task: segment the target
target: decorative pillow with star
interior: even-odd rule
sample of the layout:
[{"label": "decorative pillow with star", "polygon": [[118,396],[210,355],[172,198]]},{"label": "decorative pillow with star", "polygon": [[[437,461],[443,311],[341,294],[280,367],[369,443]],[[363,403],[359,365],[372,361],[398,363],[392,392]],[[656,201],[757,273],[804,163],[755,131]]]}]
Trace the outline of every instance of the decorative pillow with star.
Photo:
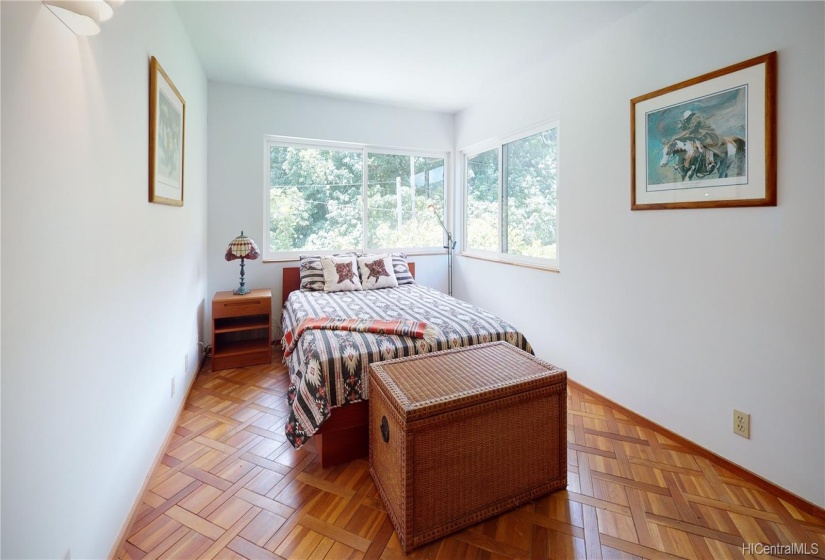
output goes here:
[{"label": "decorative pillow with star", "polygon": [[328,257],[321,257],[321,264],[323,269],[324,281],[324,292],[330,292],[363,290],[359,277],[357,260],[355,256],[334,257],[336,256]]},{"label": "decorative pillow with star", "polygon": [[[299,264],[300,272],[300,289],[303,291],[324,291],[325,284],[324,279],[323,268],[321,262],[321,256],[315,256],[301,255]],[[331,255],[335,257],[348,257],[357,256],[353,251],[346,253],[338,253]]]},{"label": "decorative pillow with star", "polygon": [[362,285],[365,290],[397,287],[398,283],[393,268],[392,257],[386,254],[361,256],[357,259],[359,268]]}]

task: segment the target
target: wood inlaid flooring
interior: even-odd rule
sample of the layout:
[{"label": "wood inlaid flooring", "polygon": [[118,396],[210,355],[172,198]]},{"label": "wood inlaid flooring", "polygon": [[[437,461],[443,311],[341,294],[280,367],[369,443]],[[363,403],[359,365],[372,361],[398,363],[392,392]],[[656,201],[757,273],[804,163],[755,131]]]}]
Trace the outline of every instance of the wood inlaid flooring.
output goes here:
[{"label": "wood inlaid flooring", "polygon": [[[212,372],[207,365],[196,379],[169,444],[144,493],[116,556],[120,559],[336,559],[394,559],[405,556],[370,476],[366,459],[322,470],[311,444],[296,452],[284,438],[288,376],[276,351],[272,364]],[[806,545],[808,553],[825,559],[825,522],[802,511],[704,457],[697,455],[576,387],[568,387],[568,488],[411,552],[408,558],[490,560],[503,558],[546,559],[577,558],[722,559],[802,557],[777,548],[765,553],[760,545]]]}]

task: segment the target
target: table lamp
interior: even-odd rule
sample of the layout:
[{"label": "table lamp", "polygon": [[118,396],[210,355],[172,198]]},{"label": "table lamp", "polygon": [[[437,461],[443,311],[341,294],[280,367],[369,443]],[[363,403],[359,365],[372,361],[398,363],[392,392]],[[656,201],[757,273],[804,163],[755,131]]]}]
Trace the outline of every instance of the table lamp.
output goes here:
[{"label": "table lamp", "polygon": [[244,235],[242,230],[240,235],[235,238],[230,242],[225,255],[225,260],[230,261],[240,259],[240,286],[232,292],[237,295],[244,295],[251,292],[245,285],[244,276],[244,259],[255,260],[259,258],[260,254],[255,242],[250,238]]}]

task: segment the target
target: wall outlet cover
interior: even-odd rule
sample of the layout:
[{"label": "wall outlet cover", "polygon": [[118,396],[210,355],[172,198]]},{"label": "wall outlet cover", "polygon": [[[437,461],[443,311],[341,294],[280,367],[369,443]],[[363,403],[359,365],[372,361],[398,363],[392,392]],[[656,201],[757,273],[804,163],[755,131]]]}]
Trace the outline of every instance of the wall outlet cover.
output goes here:
[{"label": "wall outlet cover", "polygon": [[737,435],[739,435],[750,440],[750,414],[745,413],[734,409],[733,418],[733,432]]}]

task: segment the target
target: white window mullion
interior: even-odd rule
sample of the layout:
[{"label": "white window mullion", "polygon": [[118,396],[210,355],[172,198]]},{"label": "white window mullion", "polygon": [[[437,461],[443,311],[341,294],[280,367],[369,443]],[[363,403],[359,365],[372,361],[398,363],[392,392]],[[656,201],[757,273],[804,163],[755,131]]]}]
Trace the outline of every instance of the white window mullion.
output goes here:
[{"label": "white window mullion", "polygon": [[468,177],[467,168],[468,156],[462,152],[460,159],[462,166],[459,178],[459,180],[461,187],[461,200],[458,202],[461,209],[461,223],[462,225],[460,234],[461,238],[461,245],[460,252],[465,252],[468,250],[467,239],[468,205],[468,196],[467,189]]},{"label": "white window mullion", "polygon": [[499,210],[499,254],[507,254],[507,198],[505,188],[506,188],[504,178],[505,168],[507,164],[507,159],[504,154],[504,146],[500,144],[498,152],[498,188]]},{"label": "white window mullion", "polygon": [[448,173],[448,170],[454,169],[449,155],[446,155],[444,161],[444,172],[443,176],[444,192],[444,202],[443,207],[444,219],[448,230],[452,233],[453,241],[456,241],[457,230],[456,229],[455,208],[454,203],[455,199],[454,178],[454,173]]},{"label": "white window mullion", "polygon": [[368,153],[366,147],[362,151],[362,206],[362,233],[361,250],[364,254],[368,252],[368,195]]}]

